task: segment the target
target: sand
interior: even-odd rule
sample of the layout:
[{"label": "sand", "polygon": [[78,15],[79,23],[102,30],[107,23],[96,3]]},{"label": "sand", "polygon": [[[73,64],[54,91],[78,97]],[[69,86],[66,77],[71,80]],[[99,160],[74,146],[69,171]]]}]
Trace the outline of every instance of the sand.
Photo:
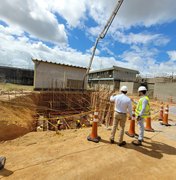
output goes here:
[{"label": "sand", "polygon": [[[7,158],[6,168],[2,171],[0,171],[0,179],[12,179],[16,180],[25,179],[30,180],[37,179],[41,180],[46,179],[50,180],[55,179],[73,179],[77,180],[88,179],[148,179],[176,179],[176,125],[175,127],[176,118],[172,117],[170,122],[173,126],[169,127],[161,126],[156,120],[152,125],[156,132],[152,133],[148,132],[145,133],[145,141],[141,147],[136,147],[130,142],[134,139],[125,135],[124,138],[127,142],[127,146],[121,147],[117,146],[117,144],[109,144],[109,138],[110,132],[102,127],[99,127],[98,132],[102,139],[102,141],[98,144],[87,141],[86,139],[92,128],[88,128],[77,130],[71,130],[61,131],[60,136],[54,132],[32,132],[14,140],[4,142],[0,143],[0,154],[5,155]],[[128,129],[129,123],[127,123],[126,129]]]},{"label": "sand", "polygon": [[36,108],[32,107],[25,106],[25,103],[29,103],[32,105],[31,101],[27,100],[28,99],[23,98],[23,102],[21,99],[20,103],[12,102],[6,102],[0,101],[0,141],[5,140],[9,140],[14,139],[29,132],[33,131],[33,130],[35,127],[34,120],[34,116],[36,113],[35,109]]}]

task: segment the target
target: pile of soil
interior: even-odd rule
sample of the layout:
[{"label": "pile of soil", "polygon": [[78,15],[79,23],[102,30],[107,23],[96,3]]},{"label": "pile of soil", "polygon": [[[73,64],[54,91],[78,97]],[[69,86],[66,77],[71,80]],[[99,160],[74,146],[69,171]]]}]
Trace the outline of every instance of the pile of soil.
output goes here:
[{"label": "pile of soil", "polygon": [[[2,141],[14,139],[25,134],[34,130],[35,126],[34,116],[36,113],[35,109],[35,105],[31,98],[24,97],[19,101],[15,100],[11,102],[0,102],[0,126],[1,124],[0,133],[0,141]],[[30,104],[30,106],[24,105],[26,104]]]}]

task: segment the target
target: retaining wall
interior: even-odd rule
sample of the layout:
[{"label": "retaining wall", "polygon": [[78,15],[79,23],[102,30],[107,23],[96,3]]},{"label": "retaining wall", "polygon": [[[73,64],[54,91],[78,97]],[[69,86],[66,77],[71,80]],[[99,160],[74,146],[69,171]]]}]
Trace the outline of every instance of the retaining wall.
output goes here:
[{"label": "retaining wall", "polygon": [[175,102],[176,104],[176,82],[171,83],[171,82],[167,83],[156,83],[154,87],[154,98],[156,98],[163,101],[170,101],[170,98],[172,98],[173,102]]}]

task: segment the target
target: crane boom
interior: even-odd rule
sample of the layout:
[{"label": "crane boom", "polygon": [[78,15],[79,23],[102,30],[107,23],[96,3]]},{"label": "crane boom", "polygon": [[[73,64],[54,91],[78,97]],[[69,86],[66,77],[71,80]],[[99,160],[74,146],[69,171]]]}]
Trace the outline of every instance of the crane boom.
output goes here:
[{"label": "crane boom", "polygon": [[102,40],[106,35],[116,15],[122,4],[124,0],[118,0],[118,2],[115,8],[107,22],[102,31],[97,38],[94,45],[92,53],[90,60],[89,65],[87,69],[86,73],[83,80],[83,88],[84,90],[84,86],[86,78],[89,73],[94,57],[97,46],[101,38]]}]

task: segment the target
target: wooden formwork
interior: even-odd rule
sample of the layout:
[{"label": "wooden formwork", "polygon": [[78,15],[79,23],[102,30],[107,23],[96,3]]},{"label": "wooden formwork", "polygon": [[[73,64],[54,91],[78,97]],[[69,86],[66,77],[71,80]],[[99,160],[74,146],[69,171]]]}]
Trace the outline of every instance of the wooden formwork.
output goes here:
[{"label": "wooden formwork", "polygon": [[91,93],[89,92],[77,92],[61,91],[58,91],[54,92],[41,92],[39,96],[41,96],[40,101],[38,105],[40,106],[44,106],[51,109],[62,111],[82,111],[86,111],[90,109],[91,103],[90,101],[91,97]]},{"label": "wooden formwork", "polygon": [[[85,119],[87,123],[87,121],[92,120],[91,116],[97,107],[99,114],[99,122],[109,124],[109,121],[112,117],[113,111],[113,107],[109,100],[110,95],[112,92],[106,89],[102,89],[98,91],[49,91],[33,92],[25,96],[21,96],[14,99],[9,102],[11,105],[21,107],[29,107],[33,108],[36,113],[34,120],[37,120],[40,116],[44,116],[43,121],[47,121],[52,124],[56,124],[59,118],[63,121],[69,122],[73,121],[73,123],[76,119],[80,119],[83,122]],[[67,126],[69,129],[69,124]]]},{"label": "wooden formwork", "polygon": [[107,127],[111,122],[111,120],[113,116],[113,104],[109,102],[109,98],[112,93],[111,91],[104,90],[100,90],[95,92],[87,91],[81,92],[65,91],[45,92],[41,92],[40,95],[40,101],[38,105],[38,107],[46,107],[46,109],[41,109],[39,108],[38,112],[43,115],[48,119],[50,123],[56,124],[59,119],[61,120],[63,124],[66,124],[66,127],[69,128],[69,122],[77,120],[73,117],[78,117],[81,121],[85,120],[89,121],[89,115],[93,114],[93,113],[97,108],[99,112],[99,122],[101,123],[105,123]]}]

